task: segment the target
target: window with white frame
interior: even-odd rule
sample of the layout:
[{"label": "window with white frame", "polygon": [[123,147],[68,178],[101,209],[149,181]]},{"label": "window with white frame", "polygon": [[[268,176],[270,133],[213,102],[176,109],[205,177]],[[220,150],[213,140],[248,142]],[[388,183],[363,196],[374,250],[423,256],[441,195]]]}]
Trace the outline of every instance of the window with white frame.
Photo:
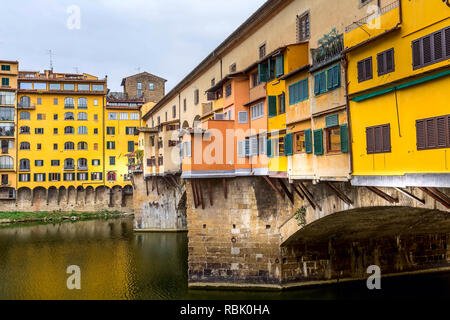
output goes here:
[{"label": "window with white frame", "polygon": [[109,112],[108,115],[108,120],[117,120],[117,112]]},{"label": "window with white frame", "polygon": [[139,113],[130,113],[130,120],[139,120]]},{"label": "window with white frame", "polygon": [[128,113],[120,113],[119,116],[119,120],[128,120]]},{"label": "window with white frame", "polygon": [[267,154],[267,136],[265,135],[260,135],[259,138],[259,153],[260,155],[264,155]]},{"label": "window with white frame", "polygon": [[251,120],[255,120],[264,116],[264,103],[262,102],[259,103],[251,107]]},{"label": "window with white frame", "polygon": [[246,111],[239,111],[238,114],[238,123],[248,123],[248,112]]}]

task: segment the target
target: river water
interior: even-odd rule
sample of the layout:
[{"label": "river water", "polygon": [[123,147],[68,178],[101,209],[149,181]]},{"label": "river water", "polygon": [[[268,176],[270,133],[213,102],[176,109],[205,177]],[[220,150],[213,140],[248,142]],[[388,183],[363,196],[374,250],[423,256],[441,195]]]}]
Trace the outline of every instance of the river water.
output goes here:
[{"label": "river water", "polygon": [[[327,299],[396,298],[450,298],[450,273],[438,273],[382,279],[382,289],[375,292],[367,289],[365,282],[361,281],[278,292],[267,291],[192,290],[187,288],[187,235],[183,233],[133,233],[133,219],[115,219],[111,220],[96,220],[43,225],[4,227],[0,227],[0,299]],[[68,290],[67,285],[67,267],[73,265],[80,266],[81,275],[81,290]]]}]

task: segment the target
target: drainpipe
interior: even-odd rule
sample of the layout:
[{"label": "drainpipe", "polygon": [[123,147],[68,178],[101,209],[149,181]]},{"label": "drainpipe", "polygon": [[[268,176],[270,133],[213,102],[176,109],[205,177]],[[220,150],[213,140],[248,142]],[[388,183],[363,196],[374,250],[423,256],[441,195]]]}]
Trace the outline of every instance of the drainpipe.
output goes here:
[{"label": "drainpipe", "polygon": [[350,146],[349,144],[350,165],[350,170],[349,174],[352,175],[353,173],[353,162],[352,133],[350,106],[349,105],[350,101],[348,91],[348,62],[347,55],[345,52],[342,61],[344,67],[345,85],[346,107],[347,116],[348,122],[348,139]]}]

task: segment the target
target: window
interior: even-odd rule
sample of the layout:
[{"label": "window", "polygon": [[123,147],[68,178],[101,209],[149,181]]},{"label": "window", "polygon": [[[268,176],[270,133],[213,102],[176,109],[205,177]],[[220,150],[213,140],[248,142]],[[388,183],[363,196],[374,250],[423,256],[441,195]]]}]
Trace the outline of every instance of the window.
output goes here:
[{"label": "window", "polygon": [[94,114],[94,121],[98,121],[98,114]]},{"label": "window", "polygon": [[87,109],[87,99],[85,98],[78,98],[77,105],[78,108],[81,109]]},{"label": "window", "polygon": [[104,85],[94,85],[93,83],[92,87],[92,91],[104,91]]},{"label": "window", "polygon": [[259,79],[258,72],[253,72],[251,75],[251,84],[252,88],[253,88],[259,85],[260,83]]},{"label": "window", "polygon": [[176,107],[175,104],[172,108],[172,118],[176,118]]},{"label": "window", "polygon": [[226,85],[225,90],[225,97],[227,97],[231,96],[232,92],[232,87],[231,83],[230,83]]},{"label": "window", "polygon": [[387,153],[391,152],[390,124],[381,125],[369,127],[366,128],[366,149],[368,154],[383,153]]},{"label": "window", "polygon": [[93,104],[94,106],[98,106],[98,99],[94,99]]},{"label": "window", "polygon": [[196,89],[194,92],[194,104],[197,105],[198,105],[199,101],[199,89]]},{"label": "window", "polygon": [[13,169],[14,167],[13,158],[9,156],[1,156],[0,159],[0,169]]},{"label": "window", "polygon": [[137,95],[139,98],[142,94],[142,83],[137,83]]},{"label": "window", "polygon": [[325,131],[326,137],[326,141],[327,153],[336,153],[341,151],[340,131],[340,127],[339,126],[335,126],[335,127],[326,128]]},{"label": "window", "polygon": [[53,150],[58,150],[58,144],[54,143],[56,144],[53,144]]},{"label": "window", "polygon": [[134,141],[128,141],[128,152],[132,152],[134,151],[134,147],[135,145]]},{"label": "window", "polygon": [[19,174],[19,181],[22,182],[30,182],[30,175],[29,173],[27,174]]},{"label": "window", "polygon": [[2,78],[2,86],[9,86],[9,78]]},{"label": "window", "polygon": [[154,84],[155,83],[151,82],[149,84],[149,90],[154,91]]},{"label": "window", "polygon": [[443,29],[423,37],[416,40],[412,41],[412,50],[413,70],[418,69],[450,58],[450,26]]},{"label": "window", "polygon": [[74,114],[73,112],[66,112],[64,116],[64,120],[73,120],[75,119]]},{"label": "window", "polygon": [[378,76],[380,76],[394,71],[395,70],[394,59],[394,50],[393,48],[386,51],[379,53],[377,56]]},{"label": "window", "polygon": [[372,67],[372,57],[370,57],[363,60],[359,61],[357,65],[358,73],[358,82],[362,82],[373,78]]},{"label": "window", "polygon": [[20,98],[20,101],[19,106],[23,108],[29,108],[31,105],[31,100],[28,96],[24,96]]},{"label": "window", "polygon": [[261,45],[260,45],[258,50],[259,52],[258,51],[259,55],[259,59],[261,59],[265,57],[266,55],[266,45],[265,43]]},{"label": "window", "polygon": [[64,108],[67,109],[73,109],[75,107],[75,103],[73,98],[68,97],[64,99]]},{"label": "window", "polygon": [[54,105],[58,105],[58,99],[56,98],[54,98],[53,103]]},{"label": "window", "polygon": [[42,105],[42,98],[37,98],[37,105]]},{"label": "window", "polygon": [[183,109],[185,113],[187,109],[187,102],[186,97],[183,101]]},{"label": "window", "polygon": [[275,96],[268,96],[268,114],[269,118],[277,116],[277,97]]},{"label": "window", "polygon": [[251,107],[251,120],[255,120],[263,117],[264,115],[264,103],[262,102],[259,103]]},{"label": "window", "polygon": [[444,148],[450,148],[450,114],[431,118],[416,120],[416,128],[417,146],[417,150],[435,149]]},{"label": "window", "polygon": [[102,180],[102,173],[100,172],[95,172],[91,173],[91,180],[93,181],[97,181]]},{"label": "window", "polygon": [[47,88],[47,87],[46,83],[34,83],[33,86],[34,90],[46,90]]},{"label": "window", "polygon": [[66,181],[74,181],[75,179],[75,174],[73,173],[64,173],[63,176],[63,180]]},{"label": "window", "polygon": [[108,141],[107,144],[107,149],[110,150],[114,150],[115,148],[115,142],[113,141]]},{"label": "window", "polygon": [[78,84],[77,87],[78,91],[90,91],[90,85],[88,84]]},{"label": "window", "polygon": [[45,175],[47,174],[41,173],[35,173],[34,176],[34,181],[37,182],[41,182],[45,181]]},{"label": "window", "polygon": [[309,97],[308,78],[306,78],[289,86],[289,104],[292,105],[297,103],[308,99]]},{"label": "window", "polygon": [[49,181],[60,181],[61,179],[61,174],[59,173],[49,173]]},{"label": "window", "polygon": [[98,133],[98,128],[94,128],[94,134],[97,135]]},{"label": "window", "polygon": [[9,184],[8,179],[8,175],[6,174],[2,174],[1,177],[1,184],[3,185],[7,185]]},{"label": "window", "polygon": [[115,112],[109,112],[108,115],[108,120],[117,120],[117,113]]},{"label": "window", "polygon": [[294,152],[297,153],[305,153],[306,151],[306,144],[305,131],[303,131],[295,133],[294,138]]},{"label": "window", "polygon": [[115,127],[107,127],[107,135],[115,135]]},{"label": "window", "polygon": [[68,84],[64,83],[63,86],[63,90],[68,91],[75,91],[75,85],[73,84]]},{"label": "window", "polygon": [[38,143],[37,146],[37,150],[41,150],[42,148],[42,144]]},{"label": "window", "polygon": [[116,174],[115,172],[111,172],[111,171],[107,173],[107,180],[113,182],[111,181],[116,181]]},{"label": "window", "polygon": [[110,156],[109,159],[109,165],[115,165],[116,164],[115,161],[115,157],[114,156]]},{"label": "window", "polygon": [[58,114],[54,114],[53,117],[54,120],[58,120]]},{"label": "window", "polygon": [[258,149],[260,155],[264,155],[267,154],[267,136],[265,135],[260,135],[258,140],[259,144]]},{"label": "window", "polygon": [[24,111],[20,112],[20,120],[30,120],[30,113],[27,111]]},{"label": "window", "polygon": [[299,42],[304,41],[310,38],[310,21],[309,12],[308,12],[296,17],[297,18],[297,38]]},{"label": "window", "polygon": [[10,71],[11,69],[10,70],[10,65],[1,65],[1,71]]},{"label": "window", "polygon": [[134,113],[130,113],[130,120],[139,120],[139,113],[133,112]]},{"label": "window", "polygon": [[51,160],[51,166],[59,166],[60,164],[60,160]]},{"label": "window", "polygon": [[[59,83],[50,83],[49,86],[49,90],[61,90],[61,84]],[[56,99],[55,99],[56,101],[58,100]]]},{"label": "window", "polygon": [[75,131],[74,127],[70,126],[66,126],[64,129],[64,134],[74,134],[75,132]]},{"label": "window", "polygon": [[20,145],[19,149],[22,150],[30,150],[30,143],[28,142],[21,142]]},{"label": "window", "polygon": [[98,143],[94,143],[93,150],[98,150]]},{"label": "window", "polygon": [[56,135],[58,134],[58,128],[53,128],[53,134]]},{"label": "window", "polygon": [[19,169],[22,170],[29,170],[30,168],[30,161],[27,159],[20,159],[19,164]]},{"label": "window", "polygon": [[92,161],[92,165],[95,166],[99,166],[100,164],[100,160],[98,159],[93,159]]},{"label": "window", "polygon": [[77,173],[77,181],[87,181],[88,179],[88,173],[84,172],[80,173]]},{"label": "window", "polygon": [[86,112],[79,112],[77,115],[77,120],[81,121],[85,121],[88,120],[88,116]]},{"label": "window", "polygon": [[282,114],[285,113],[285,93],[282,93],[282,94],[278,96],[278,114]]},{"label": "window", "polygon": [[78,170],[87,170],[88,166],[88,162],[86,158],[80,158],[79,160],[78,158],[77,164]]},{"label": "window", "polygon": [[215,81],[216,83],[215,78],[212,78],[211,81],[211,87],[214,87],[215,85]]},{"label": "window", "polygon": [[67,170],[74,170],[75,168],[75,164],[74,159],[70,158],[68,158],[64,160],[64,169]]},{"label": "window", "polygon": [[318,73],[314,75],[314,94],[317,95],[333,90],[340,87],[341,81],[340,65],[338,64]]},{"label": "window", "polygon": [[246,111],[239,111],[238,114],[238,123],[248,123],[248,112]]},{"label": "window", "polygon": [[120,113],[119,115],[119,119],[122,120],[128,120],[128,113]]},{"label": "window", "polygon": [[0,107],[0,121],[14,121],[14,108],[6,107]]},{"label": "window", "polygon": [[74,150],[75,148],[75,144],[72,142],[65,142],[64,145],[64,150]]},{"label": "window", "polygon": [[46,119],[46,115],[41,113],[38,113],[37,116],[37,120],[45,120]]},{"label": "window", "polygon": [[77,132],[80,135],[85,135],[89,132],[88,131],[87,127],[83,126],[79,126],[81,127],[78,127]]},{"label": "window", "polygon": [[77,147],[78,150],[88,150],[88,144],[85,142],[78,142]]},{"label": "window", "polygon": [[136,133],[136,127],[126,127],[126,135],[135,135]]},{"label": "window", "polygon": [[44,128],[35,128],[35,134],[44,134]]},{"label": "window", "polygon": [[234,64],[231,64],[229,68],[229,72],[232,73],[236,72],[237,68],[236,63],[232,63]]},{"label": "window", "polygon": [[15,98],[16,96],[14,92],[0,92],[0,105],[7,105],[14,106],[15,104]]}]

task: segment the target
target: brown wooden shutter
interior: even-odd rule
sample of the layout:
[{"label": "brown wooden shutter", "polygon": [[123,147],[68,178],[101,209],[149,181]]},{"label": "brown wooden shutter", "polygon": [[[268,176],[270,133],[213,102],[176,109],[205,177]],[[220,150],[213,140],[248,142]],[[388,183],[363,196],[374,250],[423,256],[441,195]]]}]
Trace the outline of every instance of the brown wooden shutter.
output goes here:
[{"label": "brown wooden shutter", "polygon": [[445,30],[445,39],[446,55],[448,59],[450,56],[450,27],[446,29]]},{"label": "brown wooden shutter", "polygon": [[389,50],[385,53],[386,59],[386,73],[394,71],[395,67],[394,60],[394,50],[392,49],[390,50]]},{"label": "brown wooden shutter", "polygon": [[390,129],[390,125],[388,124],[382,126],[383,145],[383,152],[391,152],[391,144]]},{"label": "brown wooden shutter", "polygon": [[382,53],[377,55],[378,74],[378,75],[382,75],[382,74],[386,73],[384,61],[384,53]]},{"label": "brown wooden shutter", "polygon": [[366,138],[367,152],[368,154],[373,153],[375,152],[374,141],[374,128],[372,127],[370,128],[366,128]]},{"label": "brown wooden shutter", "polygon": [[422,43],[423,61],[424,64],[430,63],[432,60],[431,40],[431,35],[423,38]]},{"label": "brown wooden shutter", "polygon": [[379,126],[374,128],[374,132],[375,148],[374,152],[378,153],[382,152],[382,128]]},{"label": "brown wooden shutter", "polygon": [[434,56],[434,60],[441,59],[443,56],[443,43],[442,38],[443,30],[440,30],[440,31],[434,34],[433,37],[433,42]]},{"label": "brown wooden shutter", "polygon": [[425,129],[425,120],[417,120],[416,123],[416,130],[417,148],[418,150],[422,150],[426,148]]},{"label": "brown wooden shutter", "polygon": [[436,146],[436,122],[435,120],[437,119],[427,119],[426,122],[426,148],[435,148]]},{"label": "brown wooden shutter", "polygon": [[420,40],[415,40],[412,45],[413,53],[413,67],[419,67],[421,64],[421,51]]},{"label": "brown wooden shutter", "polygon": [[364,61],[360,61],[359,63],[358,61],[358,67],[357,65],[358,73],[358,81],[360,82],[364,81],[364,74],[365,76],[364,67]]},{"label": "brown wooden shutter", "polygon": [[447,117],[438,117],[436,121],[437,131],[437,147],[440,148],[445,148],[447,145],[447,136],[446,123]]},{"label": "brown wooden shutter", "polygon": [[365,61],[365,80],[371,79],[372,77],[372,58],[370,58]]},{"label": "brown wooden shutter", "polygon": [[448,115],[447,118],[447,147],[450,147],[450,115]]}]

